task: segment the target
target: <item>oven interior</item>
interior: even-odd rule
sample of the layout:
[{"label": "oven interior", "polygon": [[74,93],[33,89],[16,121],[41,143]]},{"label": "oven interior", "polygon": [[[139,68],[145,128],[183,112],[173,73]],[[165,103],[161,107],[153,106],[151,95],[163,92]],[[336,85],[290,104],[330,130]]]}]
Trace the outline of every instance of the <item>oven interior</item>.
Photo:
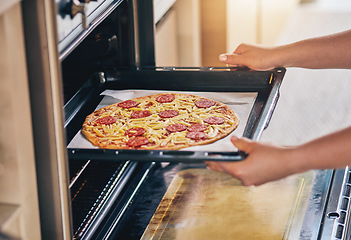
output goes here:
[{"label": "oven interior", "polygon": [[[145,31],[154,23],[148,14],[139,12],[137,21],[135,17],[135,7],[140,11],[142,4],[137,1],[113,1],[104,10],[109,14],[100,14],[93,26],[83,33],[84,37],[74,39],[68,44],[61,42],[61,63],[64,95],[65,127],[68,144],[80,130],[85,117],[96,109],[103,96],[99,95],[106,89],[119,90],[129,89],[150,90],[216,92],[257,92],[257,98],[253,107],[243,135],[257,140],[268,124],[279,96],[279,88],[286,69],[277,69],[270,71],[258,72],[242,68],[182,67],[155,67],[153,55],[145,53],[153,52],[153,46],[149,41],[154,33]],[[204,159],[217,161],[224,160],[232,161],[241,160],[245,157],[236,152],[232,153],[215,152],[211,154],[206,153],[165,151],[161,154],[157,151],[148,152],[122,151],[117,155],[112,151],[93,149],[68,149],[71,199],[73,222],[73,239],[141,239],[148,225],[173,180],[179,172],[194,169],[205,169]],[[328,217],[328,213],[340,214],[340,205],[329,206],[331,190],[336,191],[333,201],[338,203],[342,199],[349,199],[350,193],[345,197],[337,197],[345,185],[345,170],[336,175],[333,171],[314,171],[308,182],[308,191],[304,196],[298,217],[303,219],[299,224],[286,230],[285,237],[293,236],[319,238],[323,232],[330,232],[336,236],[341,236],[337,226],[339,218]],[[346,234],[348,211],[348,207],[343,212],[342,236]],[[337,187],[331,187],[336,180],[340,183]],[[144,21],[145,26],[135,26]],[[328,227],[321,228],[321,223]],[[169,239],[175,239],[174,235]],[[145,38],[145,43],[141,42]]]}]

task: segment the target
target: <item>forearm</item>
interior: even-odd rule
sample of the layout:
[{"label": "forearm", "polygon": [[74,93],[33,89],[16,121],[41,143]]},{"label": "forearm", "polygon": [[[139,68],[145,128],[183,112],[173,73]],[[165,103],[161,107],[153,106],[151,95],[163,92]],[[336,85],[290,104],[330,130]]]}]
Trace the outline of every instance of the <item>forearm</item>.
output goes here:
[{"label": "forearm", "polygon": [[287,67],[297,67],[317,69],[328,68],[338,68],[351,69],[351,30],[321,37],[312,38],[286,45],[279,46],[274,49],[274,53],[276,65]]},{"label": "forearm", "polygon": [[297,147],[296,148],[296,167],[298,168],[297,172],[300,172],[312,169],[329,169],[342,168],[351,165],[351,127],[347,128],[339,131],[325,136],[312,141]]}]

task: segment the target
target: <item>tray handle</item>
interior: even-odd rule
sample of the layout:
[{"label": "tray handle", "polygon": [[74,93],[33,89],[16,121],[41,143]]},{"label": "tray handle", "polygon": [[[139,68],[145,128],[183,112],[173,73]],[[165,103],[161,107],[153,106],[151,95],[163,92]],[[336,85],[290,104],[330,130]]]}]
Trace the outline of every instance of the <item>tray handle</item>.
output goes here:
[{"label": "tray handle", "polygon": [[196,151],[174,151],[164,150],[166,151],[158,150],[123,150],[101,149],[74,149],[70,148],[68,151],[68,155],[70,159],[108,160],[111,161],[129,161],[164,162],[173,162],[196,163],[200,163],[206,161],[241,161],[245,159],[247,155],[243,152],[240,151],[236,152],[218,152]]}]

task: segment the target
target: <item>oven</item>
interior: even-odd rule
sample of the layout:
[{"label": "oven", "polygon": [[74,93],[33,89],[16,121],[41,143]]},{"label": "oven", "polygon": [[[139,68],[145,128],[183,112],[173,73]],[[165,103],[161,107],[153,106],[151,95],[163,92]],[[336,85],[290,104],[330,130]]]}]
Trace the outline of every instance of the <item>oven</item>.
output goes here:
[{"label": "oven", "polygon": [[265,71],[254,71],[239,67],[201,67],[155,66],[154,36],[155,26],[153,0],[58,1],[31,1],[23,2],[28,67],[29,75],[39,201],[42,237],[48,239],[349,239],[349,208],[351,181],[349,169],[311,171],[258,187],[244,187],[234,178],[207,170],[204,161],[245,161],[245,154],[235,150],[226,136],[223,146],[216,145],[176,151],[160,150],[111,150],[95,148],[85,142],[80,132],[85,117],[98,108],[123,100],[121,96],[144,95],[157,92],[189,92],[221,99],[239,111],[240,125],[234,134],[257,140],[268,126],[279,97],[279,89],[284,77],[285,69],[281,68]]}]

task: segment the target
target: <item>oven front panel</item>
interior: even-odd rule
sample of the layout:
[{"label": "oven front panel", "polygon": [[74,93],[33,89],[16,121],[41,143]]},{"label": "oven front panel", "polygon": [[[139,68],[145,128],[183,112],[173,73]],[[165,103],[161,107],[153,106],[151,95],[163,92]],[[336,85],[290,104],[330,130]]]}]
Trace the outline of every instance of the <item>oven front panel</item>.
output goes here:
[{"label": "oven front panel", "polygon": [[[99,94],[107,89],[118,90],[126,89],[213,92],[221,93],[230,91],[243,92],[258,92],[257,100],[246,125],[245,136],[258,140],[262,132],[268,125],[279,96],[279,88],[286,69],[277,69],[270,71],[258,72],[241,69],[154,67],[153,44],[153,26],[151,1],[135,0],[133,1],[99,1],[95,4],[97,8],[88,12],[88,26],[85,30],[80,24],[61,39],[59,46],[64,92],[65,127],[68,144],[79,131],[86,116],[96,109],[102,98]],[[118,155],[124,158],[116,158],[115,151],[94,150],[91,152],[79,149],[68,149],[71,182],[70,186],[73,220],[74,237],[78,239],[135,239],[146,238],[153,228],[149,226],[151,219],[156,219],[159,226],[164,225],[165,221],[157,221],[157,210],[165,200],[170,187],[183,171],[207,171],[202,161],[209,155],[196,152],[188,154],[169,154],[148,153],[142,156],[133,152]],[[268,201],[267,193],[278,194],[277,206],[289,204],[287,223],[281,228],[283,239],[323,239],[336,231],[338,218],[332,220],[327,216],[330,211],[327,207],[331,201],[331,189],[341,189],[340,185],[332,187],[336,178],[333,171],[315,171],[307,173],[308,177],[296,177],[302,179],[294,190],[297,194],[285,201],[281,199],[277,185],[288,186],[295,178],[273,184],[260,195],[252,195],[254,199],[263,199],[267,204],[246,209],[259,209],[267,214],[268,220],[259,220],[268,223],[274,222],[275,216],[281,216],[278,209],[274,209],[274,200]],[[181,215],[186,211],[182,206],[189,197],[174,197],[177,201],[175,212]],[[237,155],[215,153],[213,160],[233,160]],[[174,214],[170,226],[179,224],[178,217]],[[259,192],[260,188],[246,188],[238,192],[253,191]],[[254,238],[258,235],[247,230],[248,238]],[[332,222],[333,227],[322,229],[323,224],[328,225]],[[250,229],[249,225],[242,220],[243,228]],[[237,208],[244,208],[245,204],[241,203]],[[184,191],[191,196],[194,191]],[[194,159],[196,163],[186,163]],[[241,202],[246,198],[239,197]],[[171,157],[164,162],[166,156]]]}]

